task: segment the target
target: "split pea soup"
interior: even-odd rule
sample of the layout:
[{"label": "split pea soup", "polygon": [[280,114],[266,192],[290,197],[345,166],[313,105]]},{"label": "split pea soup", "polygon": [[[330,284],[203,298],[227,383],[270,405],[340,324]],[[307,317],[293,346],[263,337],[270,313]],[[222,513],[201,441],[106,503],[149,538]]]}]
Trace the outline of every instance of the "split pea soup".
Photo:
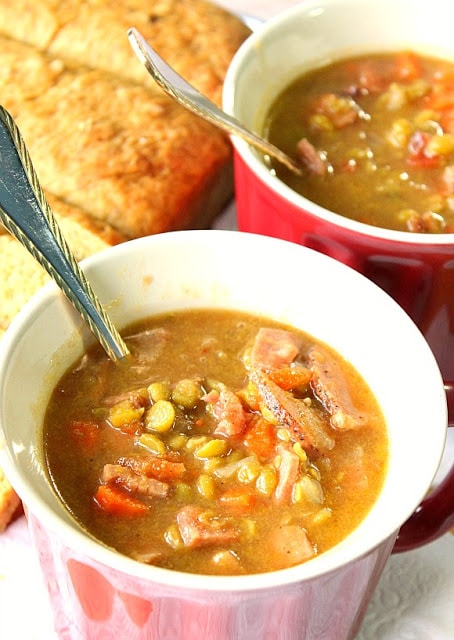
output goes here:
[{"label": "split pea soup", "polygon": [[415,233],[452,233],[454,229],[454,63],[408,51],[364,55],[333,62],[302,75],[279,95],[267,113],[263,134],[284,151],[301,162],[305,174],[300,178],[276,163],[272,168],[280,178],[298,193],[333,212],[374,226]]},{"label": "split pea soup", "polygon": [[51,398],[45,418],[43,444],[49,480],[72,516],[95,538],[138,561],[185,572],[226,575],[251,574],[277,570],[305,562],[334,546],[351,533],[369,512],[381,489],[388,462],[388,442],[385,421],[370,388],[351,364],[325,344],[299,330],[259,316],[227,310],[199,309],[157,315],[129,328],[124,334],[132,356],[117,364],[109,360],[99,345],[95,345],[62,377]]}]

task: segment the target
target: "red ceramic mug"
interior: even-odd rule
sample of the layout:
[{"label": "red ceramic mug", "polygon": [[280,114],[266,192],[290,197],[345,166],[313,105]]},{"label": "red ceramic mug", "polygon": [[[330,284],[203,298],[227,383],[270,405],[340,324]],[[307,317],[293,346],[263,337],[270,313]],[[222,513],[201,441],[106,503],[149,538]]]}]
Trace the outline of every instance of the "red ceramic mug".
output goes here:
[{"label": "red ceramic mug", "polygon": [[[233,139],[235,150],[235,179],[238,225],[240,230],[278,237],[313,248],[349,265],[375,282],[397,301],[421,329],[439,364],[444,380],[449,412],[449,425],[454,426],[454,234],[416,234],[379,228],[351,220],[331,212],[299,195],[270,172],[257,152],[241,140]],[[243,44],[230,65],[224,87],[224,108],[250,128],[260,131],[268,108],[281,90],[302,73],[330,60],[367,52],[397,51],[410,48],[445,57],[454,57],[454,47],[450,25],[450,5],[442,0],[431,2],[429,12],[427,3],[413,0],[363,0],[360,4],[355,0],[307,0],[266,22]],[[421,505],[415,514],[401,529],[394,551],[404,551],[432,541],[454,526],[454,467],[442,483]]]}]

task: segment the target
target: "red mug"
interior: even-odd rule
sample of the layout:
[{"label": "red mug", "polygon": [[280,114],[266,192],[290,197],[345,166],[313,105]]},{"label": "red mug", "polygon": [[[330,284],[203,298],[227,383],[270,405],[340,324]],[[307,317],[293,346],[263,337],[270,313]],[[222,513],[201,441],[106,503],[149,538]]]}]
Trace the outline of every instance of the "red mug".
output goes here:
[{"label": "red mug", "polygon": [[[235,183],[238,224],[239,230],[277,237],[310,247],[349,265],[376,283],[398,302],[418,326],[432,349],[443,375],[449,415],[449,426],[454,426],[454,234],[420,234],[384,229],[347,219],[311,202],[288,187],[269,170],[258,153],[241,140],[233,138],[235,153]],[[405,47],[454,54],[452,34],[448,28],[450,4],[436,0],[427,12],[427,3],[408,0],[357,1],[308,0],[278,15],[257,29],[240,48],[229,67],[224,87],[224,109],[252,129],[260,131],[267,111],[276,96],[295,78],[325,61],[370,51],[397,51]],[[394,551],[408,550],[430,542],[454,526],[454,466],[445,479],[430,495],[400,530]]]}]

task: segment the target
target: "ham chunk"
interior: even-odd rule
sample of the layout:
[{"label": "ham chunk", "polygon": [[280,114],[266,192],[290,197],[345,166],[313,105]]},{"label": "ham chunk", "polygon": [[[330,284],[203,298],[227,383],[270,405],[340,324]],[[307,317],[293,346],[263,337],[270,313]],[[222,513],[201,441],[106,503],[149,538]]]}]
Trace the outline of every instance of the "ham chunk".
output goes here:
[{"label": "ham chunk", "polygon": [[227,437],[241,434],[246,427],[246,413],[240,400],[236,394],[222,385],[219,391],[214,389],[203,397],[204,401],[212,405],[213,414],[219,423],[214,431],[215,434]]},{"label": "ham chunk", "polygon": [[349,96],[332,93],[327,93],[321,95],[317,100],[315,106],[315,111],[326,116],[332,123],[335,129],[340,129],[349,126],[356,122],[359,118],[359,108],[355,101]]},{"label": "ham chunk", "polygon": [[197,548],[214,545],[225,545],[239,538],[241,532],[234,526],[233,521],[220,518],[204,518],[203,516],[206,512],[201,508],[190,505],[183,508],[177,515],[177,522],[180,534],[185,546],[189,548]]},{"label": "ham chunk", "polygon": [[250,366],[268,370],[279,368],[283,366],[288,365],[295,359],[299,352],[299,347],[294,336],[289,332],[285,330],[268,328],[260,328],[256,336],[250,355]]},{"label": "ham chunk", "polygon": [[287,426],[293,438],[300,443],[303,448],[307,450],[311,449],[325,454],[334,447],[335,441],[328,432],[322,418],[314,409],[303,400],[295,398],[292,394],[282,389],[268,377],[266,373],[254,368],[250,373],[250,378],[257,388],[263,402],[279,423]]},{"label": "ham chunk", "polygon": [[447,194],[451,195],[454,194],[454,165],[447,165],[444,169],[442,175],[442,180],[443,186]]},{"label": "ham chunk", "polygon": [[299,476],[300,459],[297,454],[291,451],[281,444],[277,449],[281,459],[279,467],[278,483],[274,494],[277,501],[282,502],[290,503],[292,496],[293,488]]},{"label": "ham chunk", "polygon": [[285,524],[277,527],[271,534],[271,547],[273,551],[273,559],[277,566],[286,567],[302,563],[310,559],[315,555],[315,551],[309,539],[305,530],[302,526],[295,524]]},{"label": "ham chunk", "polygon": [[296,154],[300,162],[312,173],[319,176],[325,175],[327,171],[327,164],[322,158],[317,150],[311,142],[307,138],[303,138],[298,141],[296,148]]},{"label": "ham chunk", "polygon": [[153,478],[150,478],[144,475],[135,473],[133,470],[119,464],[106,464],[103,469],[101,479],[103,483],[107,483],[111,482],[119,484],[128,490],[141,496],[149,498],[156,497],[162,498],[167,496],[169,492],[169,485]]},{"label": "ham chunk", "polygon": [[357,491],[367,490],[369,482],[364,460],[364,451],[362,447],[358,445],[352,449],[346,457],[343,466],[344,480],[351,485],[354,485]]},{"label": "ham chunk", "polygon": [[308,360],[313,372],[311,385],[315,394],[325,407],[331,416],[331,424],[334,429],[345,430],[354,429],[362,427],[366,424],[366,417],[360,413],[353,403],[346,381],[339,364],[329,357],[329,355],[317,348],[312,348],[308,354]]},{"label": "ham chunk", "polygon": [[163,482],[170,482],[178,480],[182,478],[186,472],[186,468],[184,463],[180,462],[179,452],[168,452],[165,457],[150,454],[145,456],[123,456],[118,459],[117,463],[130,469],[138,475],[143,475],[154,478]]}]

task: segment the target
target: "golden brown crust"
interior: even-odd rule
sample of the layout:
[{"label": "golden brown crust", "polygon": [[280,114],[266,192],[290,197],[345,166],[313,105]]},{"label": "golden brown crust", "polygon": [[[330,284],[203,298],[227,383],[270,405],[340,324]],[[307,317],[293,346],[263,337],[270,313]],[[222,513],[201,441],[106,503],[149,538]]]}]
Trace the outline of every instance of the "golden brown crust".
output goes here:
[{"label": "golden brown crust", "polygon": [[219,6],[202,0],[162,0],[151,2],[140,0],[120,0],[114,3],[108,3],[103,0],[89,0],[83,3],[72,0],[15,0],[14,4],[8,0],[1,0],[0,5],[0,29],[4,34],[30,44],[53,55],[95,68],[106,70],[122,78],[151,86],[152,82],[132,51],[126,36],[129,27],[136,27],[159,53],[200,90],[220,104],[223,80],[231,58],[250,31],[240,20]]},{"label": "golden brown crust", "polygon": [[[127,25],[135,24],[178,69],[219,103],[224,74],[233,53],[249,32],[240,21],[219,8],[199,0],[171,1],[154,4],[152,18],[137,0],[125,0],[122,6],[107,7],[101,2],[77,3],[71,0],[57,4],[48,0],[44,3],[22,3],[21,12],[38,14],[37,29],[18,34],[14,19],[12,35],[34,41],[35,47],[0,36],[0,92],[3,104],[15,118],[23,134],[39,177],[48,192],[84,209],[92,216],[115,227],[127,237],[135,237],[164,231],[208,225],[223,208],[234,191],[231,170],[232,148],[225,134],[182,108],[164,94],[150,79],[133,53],[126,35]],[[6,18],[8,2],[0,0],[0,24],[7,25]],[[109,67],[117,76],[95,67]],[[49,14],[54,15],[55,23],[50,29]]]}]

